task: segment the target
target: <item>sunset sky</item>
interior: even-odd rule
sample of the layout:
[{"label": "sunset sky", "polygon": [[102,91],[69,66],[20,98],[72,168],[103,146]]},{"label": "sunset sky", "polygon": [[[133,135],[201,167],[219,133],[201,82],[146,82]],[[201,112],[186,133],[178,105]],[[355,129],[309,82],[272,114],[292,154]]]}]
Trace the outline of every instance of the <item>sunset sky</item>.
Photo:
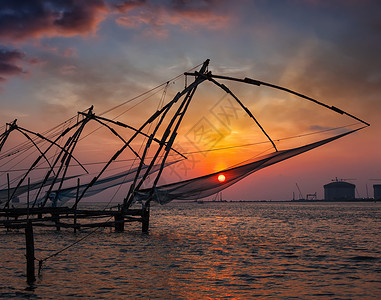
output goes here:
[{"label": "sunset sky", "polygon": [[[303,194],[317,192],[318,198],[323,198],[323,186],[334,178],[347,179],[357,185],[359,197],[366,197],[366,186],[373,197],[372,184],[381,184],[381,17],[381,2],[376,0],[286,0],[282,1],[246,0],[161,0],[132,1],[112,0],[1,0],[0,5],[0,119],[2,125],[17,118],[19,125],[41,133],[94,104],[95,112],[103,112],[179,75],[208,59],[211,60],[209,68],[213,73],[241,78],[248,77],[286,87],[342,109],[370,123],[370,127],[332,143],[254,174],[226,191],[223,196],[229,200],[290,200],[298,182]],[[295,135],[298,129],[313,129],[321,129],[355,123],[352,119],[330,112],[319,106],[305,106],[305,102],[275,93],[264,87],[240,86],[232,84],[234,91],[241,95],[243,101],[263,123],[275,139]],[[216,110],[223,101],[230,101],[215,87],[199,89],[202,103],[195,101],[184,133],[189,142],[191,127],[206,121],[224,137],[214,146],[225,147],[253,142],[242,118],[237,116],[235,123],[228,126],[219,119]],[[193,167],[199,171],[214,172],[235,162],[228,155],[242,155],[225,151],[218,154],[204,155]],[[149,106],[136,109],[136,113],[123,115],[120,120],[126,123],[144,123]],[[179,84],[173,85],[170,95],[176,92],[175,87],[184,87],[184,78]],[[150,114],[156,109],[157,103],[149,103]],[[287,113],[287,118],[280,118]]]}]

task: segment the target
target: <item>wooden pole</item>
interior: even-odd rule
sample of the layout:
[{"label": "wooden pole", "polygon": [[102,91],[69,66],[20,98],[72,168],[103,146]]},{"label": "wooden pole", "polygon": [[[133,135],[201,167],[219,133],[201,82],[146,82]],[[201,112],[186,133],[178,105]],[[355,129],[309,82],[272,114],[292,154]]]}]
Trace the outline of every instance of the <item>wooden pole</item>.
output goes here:
[{"label": "wooden pole", "polygon": [[[8,200],[6,204],[5,208],[8,208],[9,210],[10,196],[10,182],[9,173],[7,173],[7,179],[8,195]],[[6,217],[7,221],[9,220],[9,216],[8,213],[9,213],[7,210],[7,219]],[[9,231],[9,227],[7,227],[7,231]]]},{"label": "wooden pole", "polygon": [[121,213],[115,214],[114,218],[115,222],[115,231],[118,232],[123,232],[124,230],[124,216],[123,212],[119,212]]},{"label": "wooden pole", "polygon": [[30,200],[30,177],[28,177],[28,183],[27,198],[27,220],[29,220],[29,216]]},{"label": "wooden pole", "polygon": [[35,261],[34,252],[34,245],[33,228],[31,220],[28,220],[27,223],[25,230],[26,244],[26,250],[27,270],[27,282],[28,284],[32,284],[36,281],[35,274],[35,270],[34,259]]},{"label": "wooden pole", "polygon": [[9,209],[10,197],[10,180],[9,173],[7,173],[7,179],[8,193],[8,198],[7,205]]},{"label": "wooden pole", "polygon": [[149,225],[150,211],[150,205],[151,204],[147,203],[142,207],[142,233],[148,233],[149,229]]},{"label": "wooden pole", "polygon": [[74,206],[74,233],[76,233],[77,229],[76,224],[77,226],[77,205],[79,197],[80,180],[81,179],[77,178],[77,187],[76,198],[76,202]]},{"label": "wooden pole", "polygon": [[56,231],[60,231],[61,228],[59,223],[60,221],[60,217],[59,213],[53,213],[52,215],[55,223],[56,225]]}]

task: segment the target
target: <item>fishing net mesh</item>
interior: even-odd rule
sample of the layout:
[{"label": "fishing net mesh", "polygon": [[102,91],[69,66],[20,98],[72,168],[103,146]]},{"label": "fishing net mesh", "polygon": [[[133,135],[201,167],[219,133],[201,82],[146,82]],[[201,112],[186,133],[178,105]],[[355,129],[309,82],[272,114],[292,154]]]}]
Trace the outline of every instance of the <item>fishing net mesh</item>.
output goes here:
[{"label": "fishing net mesh", "polygon": [[[195,200],[207,197],[217,193],[225,189],[249,175],[259,170],[292,157],[320,146],[342,137],[359,129],[357,129],[348,132],[300,147],[275,152],[248,162],[243,163],[237,166],[214,173],[199,177],[183,181],[156,187],[152,190],[152,188],[140,190],[137,195],[137,200],[147,200],[151,197],[152,200],[161,204],[164,204],[174,200],[181,200],[188,201]],[[219,175],[224,174],[224,180],[219,179]]]}]

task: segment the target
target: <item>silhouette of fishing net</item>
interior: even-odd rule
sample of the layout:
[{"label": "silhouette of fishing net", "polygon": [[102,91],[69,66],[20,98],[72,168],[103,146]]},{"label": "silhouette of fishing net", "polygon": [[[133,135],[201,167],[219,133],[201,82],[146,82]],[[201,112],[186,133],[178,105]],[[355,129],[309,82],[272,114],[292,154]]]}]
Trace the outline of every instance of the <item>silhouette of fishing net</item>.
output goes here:
[{"label": "silhouette of fishing net", "polygon": [[[93,196],[110,188],[133,181],[135,177],[138,167],[125,171],[97,180],[86,192],[83,197],[85,198]],[[61,205],[71,200],[76,199],[77,195],[81,195],[90,182],[88,182],[83,184],[71,186],[67,188],[60,189],[59,191],[53,191],[49,194],[48,198],[53,202],[52,205]],[[160,168],[159,163],[151,168],[150,174],[157,172]],[[166,167],[179,161],[167,162],[164,167]],[[46,198],[46,195],[38,201],[41,202]],[[142,167],[142,169],[148,168],[148,165]]]},{"label": "silhouette of fishing net", "polygon": [[[154,201],[161,204],[165,204],[175,200],[192,201],[207,197],[217,193],[223,190],[249,175],[259,170],[287,159],[313,149],[361,129],[359,128],[348,132],[300,147],[274,152],[256,159],[255,161],[246,162],[234,167],[210,174],[195,178],[183,181],[156,187],[152,190],[152,188],[139,190],[136,196],[137,200]],[[220,174],[225,175],[225,179],[222,183],[217,179]]]},{"label": "silhouette of fishing net", "polygon": [[[9,195],[13,195],[13,199],[17,198],[23,194],[28,192],[28,190],[31,191],[35,190],[40,188],[43,183],[45,187],[46,186],[52,184],[55,178],[52,176],[53,177],[49,177],[46,181],[44,180],[37,181],[29,184],[19,186],[17,189],[13,187],[9,189],[8,188],[0,190],[0,203],[4,202],[8,200]],[[79,177],[77,176],[71,176],[66,178],[66,180],[73,179],[71,178]],[[59,181],[62,179],[58,179]]]}]

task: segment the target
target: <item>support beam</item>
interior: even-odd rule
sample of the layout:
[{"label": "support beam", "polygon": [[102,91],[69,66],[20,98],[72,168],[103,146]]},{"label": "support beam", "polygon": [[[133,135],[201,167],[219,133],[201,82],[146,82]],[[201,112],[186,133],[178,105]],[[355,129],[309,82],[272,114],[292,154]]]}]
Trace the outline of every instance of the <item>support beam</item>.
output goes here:
[{"label": "support beam", "polygon": [[150,210],[150,204],[148,203],[145,205],[143,205],[142,212],[142,233],[147,233],[149,232],[149,228]]},{"label": "support beam", "polygon": [[118,232],[123,232],[124,230],[124,217],[123,213],[119,213],[121,214],[115,214],[114,218],[115,222],[115,231]]},{"label": "support beam", "polygon": [[34,260],[35,262],[34,251],[34,244],[33,229],[32,222],[28,219],[27,224],[27,225],[25,229],[26,245],[26,250],[27,270],[27,282],[28,284],[32,284],[36,281],[35,274],[35,267]]},{"label": "support beam", "polygon": [[60,231],[61,227],[60,226],[60,217],[58,213],[52,213],[52,220],[54,220],[54,222],[56,225],[56,230],[59,231]]}]

